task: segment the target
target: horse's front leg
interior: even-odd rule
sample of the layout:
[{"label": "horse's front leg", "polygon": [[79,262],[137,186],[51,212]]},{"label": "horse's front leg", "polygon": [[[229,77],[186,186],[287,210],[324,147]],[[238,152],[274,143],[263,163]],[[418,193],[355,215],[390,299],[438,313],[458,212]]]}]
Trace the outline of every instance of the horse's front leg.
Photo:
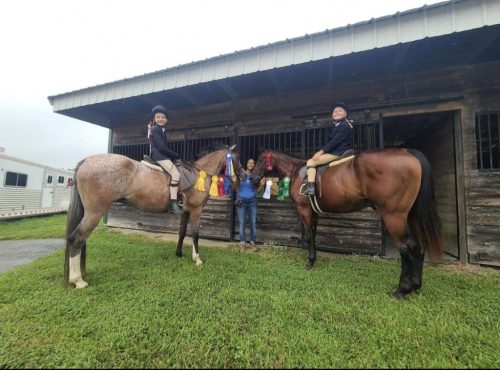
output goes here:
[{"label": "horse's front leg", "polygon": [[178,242],[176,250],[176,256],[181,257],[182,257],[182,251],[183,243],[186,233],[187,229],[187,225],[190,217],[190,213],[185,211],[181,214],[181,215],[178,234],[179,235],[178,240]]},{"label": "horse's front leg", "polygon": [[203,264],[203,261],[200,259],[198,249],[199,229],[202,210],[202,207],[192,210],[190,214],[190,219],[192,239],[193,244],[192,247],[192,258],[198,267]]},{"label": "horse's front leg", "polygon": [[314,232],[315,230],[315,226],[314,222],[317,222],[317,217],[314,217],[311,207],[300,207],[302,208],[297,208],[299,216],[301,220],[303,226],[304,232],[302,242],[303,249],[307,247],[308,251],[308,261],[307,268],[309,269],[313,267],[316,261],[315,238]]}]

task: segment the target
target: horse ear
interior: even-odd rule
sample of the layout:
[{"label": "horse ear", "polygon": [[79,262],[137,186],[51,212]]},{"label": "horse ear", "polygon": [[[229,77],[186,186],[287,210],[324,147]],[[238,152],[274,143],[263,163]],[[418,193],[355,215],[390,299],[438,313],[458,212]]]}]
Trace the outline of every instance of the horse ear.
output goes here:
[{"label": "horse ear", "polygon": [[230,148],[229,147],[230,151],[234,151],[237,145],[238,144],[236,144],[232,145]]}]

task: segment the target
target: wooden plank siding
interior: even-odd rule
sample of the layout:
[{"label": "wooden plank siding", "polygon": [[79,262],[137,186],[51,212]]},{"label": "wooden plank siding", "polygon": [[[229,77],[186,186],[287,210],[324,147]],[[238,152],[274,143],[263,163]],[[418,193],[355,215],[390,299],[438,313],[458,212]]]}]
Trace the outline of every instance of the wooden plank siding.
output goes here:
[{"label": "wooden plank siding", "polygon": [[[195,137],[225,134],[224,122],[237,137],[304,130],[308,127],[320,127],[328,121],[327,111],[332,101],[345,100],[353,109],[349,117],[357,124],[375,118],[380,114],[394,122],[395,126],[386,130],[396,132],[406,124],[406,117],[420,115],[437,119],[430,134],[421,136],[415,143],[429,158],[434,172],[438,209],[444,225],[448,253],[453,256],[463,255],[459,248],[466,248],[467,262],[496,263],[500,261],[500,240],[498,229],[500,222],[500,172],[478,171],[475,130],[475,114],[481,111],[500,110],[500,63],[488,63],[477,66],[473,65],[404,74],[399,71],[388,77],[365,81],[355,81],[330,89],[326,88],[291,92],[240,100],[172,112],[170,122],[177,128],[186,128],[185,132],[179,131],[168,137],[173,140],[185,140],[188,131]],[[363,253],[378,253],[383,248],[380,221],[377,212],[368,209],[353,214],[329,215],[320,219],[317,241],[320,247]],[[287,202],[259,200],[257,239],[261,241],[298,246],[301,230],[295,211]],[[204,237],[211,236],[225,238],[231,232],[221,230],[227,226],[237,236],[237,221],[232,225],[227,224],[228,215],[232,214],[231,205],[216,207],[217,200],[211,200],[204,211],[204,220],[211,230],[201,229],[200,234]],[[148,112],[113,127],[112,138],[113,145],[146,143],[146,127]],[[138,222],[138,212],[114,207],[109,214],[108,222],[126,227]],[[156,228],[163,231],[175,232],[177,228],[164,221],[171,216],[158,216],[154,218],[141,214],[141,228]],[[205,131],[200,128],[217,124],[220,127]],[[457,199],[464,199],[466,204],[457,204]],[[463,205],[465,217],[459,217]],[[459,123],[460,130],[453,129]],[[303,153],[307,157],[313,153]],[[456,164],[463,166],[457,170]]]}]

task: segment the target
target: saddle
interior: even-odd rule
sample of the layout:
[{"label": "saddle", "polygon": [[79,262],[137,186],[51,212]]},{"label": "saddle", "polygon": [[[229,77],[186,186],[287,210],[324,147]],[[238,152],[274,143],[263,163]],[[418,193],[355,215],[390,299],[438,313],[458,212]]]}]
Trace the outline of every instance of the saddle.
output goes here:
[{"label": "saddle", "polygon": [[[353,149],[349,149],[343,153],[340,157],[326,164],[316,167],[316,172],[315,183],[320,185],[321,181],[321,176],[324,171],[330,167],[336,166],[353,159],[355,156]],[[318,214],[324,214],[318,204],[316,195],[309,198],[313,211]],[[303,180],[304,184],[307,182],[307,169],[305,164],[299,169],[299,175]],[[321,190],[321,186],[319,186],[320,192],[319,197],[322,197]],[[301,194],[303,184],[299,191]]]},{"label": "saddle", "polygon": [[[176,166],[179,171],[180,175],[179,189],[181,192],[193,186],[196,182],[197,174],[194,168],[186,166],[183,162],[178,166]],[[143,159],[140,163],[145,166],[155,170],[160,171],[168,175],[169,184],[170,186],[170,181],[171,177],[169,173],[155,161],[148,156],[144,154]]]},{"label": "saddle", "polygon": [[[316,183],[320,182],[321,175],[324,171],[330,167],[336,166],[353,159],[355,157],[354,150],[349,149],[336,159],[331,162],[316,167],[316,176],[315,181]],[[299,169],[299,178],[302,178],[305,183],[307,180],[307,168],[305,164]]]}]

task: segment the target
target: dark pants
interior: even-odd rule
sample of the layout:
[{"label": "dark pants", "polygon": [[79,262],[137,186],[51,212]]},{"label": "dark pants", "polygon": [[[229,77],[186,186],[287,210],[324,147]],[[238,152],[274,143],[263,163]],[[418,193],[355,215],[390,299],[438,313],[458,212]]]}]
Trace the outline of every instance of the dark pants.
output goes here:
[{"label": "dark pants", "polygon": [[247,216],[249,220],[250,232],[250,240],[254,242],[256,241],[256,229],[257,207],[257,203],[256,199],[251,199],[249,200],[242,200],[237,204],[236,209],[238,215],[239,223],[239,231],[240,241],[246,241],[246,237],[245,230]]}]

